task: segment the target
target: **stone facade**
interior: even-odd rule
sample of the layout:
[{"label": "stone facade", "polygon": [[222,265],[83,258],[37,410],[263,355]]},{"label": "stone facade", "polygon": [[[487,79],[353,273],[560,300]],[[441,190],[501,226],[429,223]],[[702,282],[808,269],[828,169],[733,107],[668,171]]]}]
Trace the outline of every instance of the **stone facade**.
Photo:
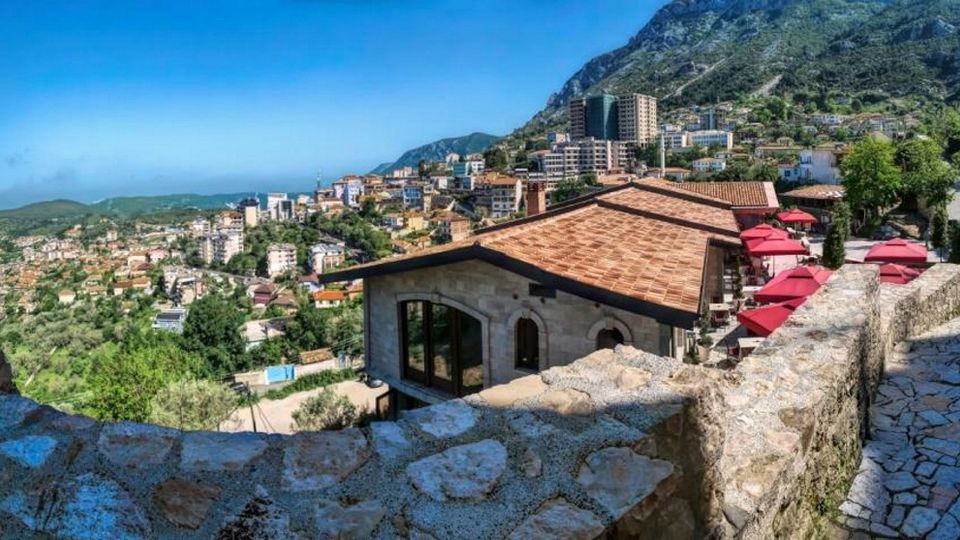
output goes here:
[{"label": "stone facade", "polygon": [[656,354],[671,354],[663,335],[672,336],[673,342],[682,344],[682,332],[662,325],[651,318],[602,305],[557,290],[555,298],[538,298],[529,295],[531,280],[481,261],[469,261],[366,279],[364,285],[367,319],[367,358],[370,371],[393,387],[431,401],[436,400],[402,381],[398,303],[405,300],[426,300],[451,306],[480,320],[484,329],[484,387],[506,383],[530,373],[514,368],[514,327],[519,317],[529,317],[536,321],[540,329],[541,370],[565,365],[594,352],[596,333],[605,328],[618,328],[629,345]]},{"label": "stone facade", "polygon": [[[909,350],[896,343],[960,316],[960,266],[940,265],[898,290],[878,285],[875,266],[859,265],[843,267],[740,367],[729,372],[692,366],[625,347],[595,353],[566,365],[518,378],[475,395],[407,413],[396,422],[332,432],[281,435],[189,433],[128,423],[106,424],[62,413],[13,394],[0,395],[0,537],[32,537],[38,533],[61,537],[432,538],[554,538],[565,537],[736,538],[824,537],[834,534],[830,518],[857,508],[843,502],[861,461],[861,447],[877,380],[889,352]],[[897,496],[888,516],[903,534],[916,536],[954,524],[936,505],[907,508],[932,469],[918,465],[914,476],[892,474],[883,481]],[[917,450],[960,451],[927,435]],[[905,362],[903,355],[889,357],[890,362]]]}]

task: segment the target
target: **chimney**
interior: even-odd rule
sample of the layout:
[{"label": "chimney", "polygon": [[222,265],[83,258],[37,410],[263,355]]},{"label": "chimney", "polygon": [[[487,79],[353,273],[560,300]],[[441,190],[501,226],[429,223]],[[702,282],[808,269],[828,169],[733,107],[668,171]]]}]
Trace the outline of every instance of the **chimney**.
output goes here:
[{"label": "chimney", "polygon": [[538,181],[528,181],[526,192],[526,213],[528,217],[537,215],[542,213],[546,210],[545,187],[545,183]]}]

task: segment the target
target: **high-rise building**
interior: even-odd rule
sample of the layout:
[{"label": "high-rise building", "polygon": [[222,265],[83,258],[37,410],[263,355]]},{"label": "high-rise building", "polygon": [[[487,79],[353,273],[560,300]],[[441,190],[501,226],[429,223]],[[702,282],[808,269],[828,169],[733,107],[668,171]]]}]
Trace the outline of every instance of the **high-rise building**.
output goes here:
[{"label": "high-rise building", "polygon": [[725,112],[714,107],[700,113],[699,118],[699,130],[722,130],[725,120]]},{"label": "high-rise building", "polygon": [[568,111],[570,126],[570,139],[574,141],[590,137],[599,140],[616,140],[643,145],[651,143],[657,136],[657,98],[640,94],[632,94],[618,97],[608,94],[600,94],[589,97],[573,98],[568,105]]},{"label": "high-rise building", "polygon": [[619,140],[634,143],[641,146],[649,144],[657,138],[657,98],[641,94],[632,94],[618,97],[617,109],[618,113],[618,122]]},{"label": "high-rise building", "polygon": [[586,99],[581,97],[570,99],[568,107],[568,113],[570,128],[570,137],[574,140],[581,139],[586,137]]},{"label": "high-rise building", "polygon": [[618,102],[615,96],[608,94],[602,94],[586,98],[586,136],[604,140],[619,140],[618,125]]}]

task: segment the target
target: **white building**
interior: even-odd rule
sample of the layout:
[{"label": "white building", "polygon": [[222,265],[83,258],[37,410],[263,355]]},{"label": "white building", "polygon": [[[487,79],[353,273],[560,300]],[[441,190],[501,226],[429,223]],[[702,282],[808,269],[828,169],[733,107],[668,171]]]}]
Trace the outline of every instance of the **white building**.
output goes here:
[{"label": "white building", "polygon": [[657,135],[657,101],[655,97],[639,94],[631,94],[617,97],[618,115],[618,124],[619,140],[636,144],[642,146],[653,142]]},{"label": "white building", "polygon": [[297,263],[296,256],[296,247],[291,244],[273,244],[268,247],[267,254],[267,273],[272,278],[296,268]]},{"label": "white building", "polygon": [[550,180],[575,177],[587,173],[604,174],[610,172],[623,170],[629,161],[629,155],[626,143],[618,141],[603,140],[588,138],[577,141],[556,145],[551,152],[539,154],[537,158],[540,171]]},{"label": "white building", "polygon": [[267,206],[266,210],[272,219],[276,215],[277,209],[281,201],[286,201],[288,198],[287,193],[273,192],[275,193],[268,193],[267,198]]},{"label": "white building", "polygon": [[202,259],[208,264],[215,261],[221,263],[226,263],[234,256],[242,252],[244,239],[242,227],[220,228],[215,232],[202,238],[200,244],[200,250]]},{"label": "white building", "polygon": [[693,170],[699,173],[714,173],[722,171],[726,169],[726,161],[722,159],[719,159],[708,157],[693,160],[692,165]]},{"label": "white building", "polygon": [[686,133],[686,146],[697,147],[715,147],[725,149],[731,149],[733,146],[733,133],[719,130],[706,130]]}]

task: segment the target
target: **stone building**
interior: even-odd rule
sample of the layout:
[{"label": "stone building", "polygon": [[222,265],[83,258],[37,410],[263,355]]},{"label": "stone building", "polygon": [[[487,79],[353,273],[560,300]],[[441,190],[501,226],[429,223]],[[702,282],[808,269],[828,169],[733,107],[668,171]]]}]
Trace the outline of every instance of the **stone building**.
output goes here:
[{"label": "stone building", "polygon": [[366,353],[369,373],[388,382],[397,393],[400,408],[465,395],[538,371],[567,364],[598,349],[624,344],[667,357],[681,358],[686,352],[688,333],[694,327],[705,301],[720,292],[725,251],[739,248],[738,230],[730,203],[668,186],[630,183],[575,200],[538,215],[483,230],[466,239],[420,252],[318,276],[321,282],[364,279]]}]

